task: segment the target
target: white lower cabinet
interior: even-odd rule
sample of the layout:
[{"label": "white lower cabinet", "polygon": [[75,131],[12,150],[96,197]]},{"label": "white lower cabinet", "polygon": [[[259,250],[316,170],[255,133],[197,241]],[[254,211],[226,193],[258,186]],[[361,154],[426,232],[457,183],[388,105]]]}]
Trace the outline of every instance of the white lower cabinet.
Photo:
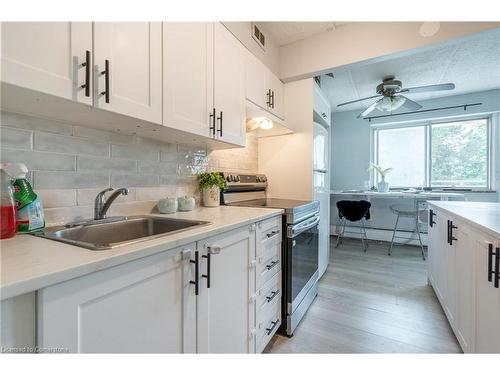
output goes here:
[{"label": "white lower cabinet", "polygon": [[45,348],[57,348],[74,353],[253,353],[263,350],[280,325],[281,309],[281,266],[280,257],[269,260],[266,269],[273,270],[264,279],[257,276],[257,255],[266,253],[263,249],[281,246],[281,216],[263,221],[265,232],[259,230],[259,224],[248,225],[184,246],[96,272],[39,290],[37,301],[37,346]]},{"label": "white lower cabinet", "polygon": [[38,346],[46,348],[62,348],[74,353],[190,353],[196,352],[196,297],[190,281],[193,277],[190,259],[195,250],[195,244],[193,244],[137,260],[71,280],[38,291]]},{"label": "white lower cabinet", "polygon": [[255,313],[253,296],[255,292],[255,233],[249,226],[207,239],[199,243],[199,250],[202,255],[200,265],[201,269],[200,273],[206,276],[201,281],[198,299],[198,352],[205,353],[255,353],[255,338],[252,331],[254,327]]},{"label": "white lower cabinet", "polygon": [[[428,277],[462,349],[465,353],[486,352],[500,353],[500,326],[497,321],[500,316],[500,289],[495,287],[493,274],[489,273],[490,268],[494,270],[495,250],[499,245],[499,240],[488,236],[456,217],[440,210],[433,210],[432,222],[429,226],[429,236]],[[491,282],[487,276],[491,274]]]}]

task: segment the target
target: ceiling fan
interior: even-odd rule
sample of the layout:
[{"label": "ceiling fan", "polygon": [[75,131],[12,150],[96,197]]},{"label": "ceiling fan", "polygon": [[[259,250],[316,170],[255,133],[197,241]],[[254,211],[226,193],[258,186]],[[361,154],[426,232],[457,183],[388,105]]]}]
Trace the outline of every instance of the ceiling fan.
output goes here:
[{"label": "ceiling fan", "polygon": [[419,110],[422,106],[416,102],[400,94],[403,93],[409,93],[407,94],[435,91],[453,90],[455,87],[454,83],[439,84],[414,87],[403,89],[401,81],[396,80],[394,76],[388,76],[383,78],[383,82],[376,87],[377,95],[342,103],[336,106],[338,107],[370,99],[380,98],[358,115],[357,118],[362,118],[367,117],[370,113],[376,109],[387,112],[391,112],[403,107],[411,111]]}]

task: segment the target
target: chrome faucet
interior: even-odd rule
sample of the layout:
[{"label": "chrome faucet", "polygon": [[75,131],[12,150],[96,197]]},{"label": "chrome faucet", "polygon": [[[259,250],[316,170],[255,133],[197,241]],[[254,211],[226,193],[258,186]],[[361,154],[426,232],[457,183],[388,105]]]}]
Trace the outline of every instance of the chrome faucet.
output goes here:
[{"label": "chrome faucet", "polygon": [[121,188],[117,189],[109,196],[107,200],[104,200],[105,194],[110,191],[113,191],[113,188],[108,188],[98,193],[95,199],[94,214],[94,220],[101,220],[106,218],[106,214],[109,208],[115,199],[120,195],[128,195],[129,191],[128,188]]}]

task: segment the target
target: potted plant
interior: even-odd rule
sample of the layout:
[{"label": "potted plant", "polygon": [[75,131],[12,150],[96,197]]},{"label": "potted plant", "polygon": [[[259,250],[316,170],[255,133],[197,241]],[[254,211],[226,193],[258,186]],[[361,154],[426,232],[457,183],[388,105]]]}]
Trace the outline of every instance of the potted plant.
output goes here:
[{"label": "potted plant", "polygon": [[200,189],[202,193],[203,205],[207,207],[216,207],[220,205],[220,190],[226,188],[226,182],[220,173],[216,172],[204,172],[197,175],[198,184]]},{"label": "potted plant", "polygon": [[389,172],[394,168],[388,168],[384,169],[380,166],[374,164],[370,164],[369,170],[375,170],[379,173],[381,177],[381,181],[378,182],[377,187],[378,191],[381,192],[388,192],[389,190],[389,184],[385,179],[386,176],[388,172]]}]

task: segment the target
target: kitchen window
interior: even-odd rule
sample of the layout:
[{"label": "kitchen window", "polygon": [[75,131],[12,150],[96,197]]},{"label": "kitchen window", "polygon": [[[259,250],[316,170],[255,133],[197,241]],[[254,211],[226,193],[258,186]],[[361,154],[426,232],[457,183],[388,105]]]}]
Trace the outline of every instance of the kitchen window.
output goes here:
[{"label": "kitchen window", "polygon": [[[393,168],[387,178],[391,187],[398,188],[419,187],[469,189],[490,189],[490,122],[488,118],[481,118],[444,122],[431,122],[417,125],[394,127],[373,127],[373,162],[385,168]],[[378,182],[380,176],[374,175],[374,185]]]}]

